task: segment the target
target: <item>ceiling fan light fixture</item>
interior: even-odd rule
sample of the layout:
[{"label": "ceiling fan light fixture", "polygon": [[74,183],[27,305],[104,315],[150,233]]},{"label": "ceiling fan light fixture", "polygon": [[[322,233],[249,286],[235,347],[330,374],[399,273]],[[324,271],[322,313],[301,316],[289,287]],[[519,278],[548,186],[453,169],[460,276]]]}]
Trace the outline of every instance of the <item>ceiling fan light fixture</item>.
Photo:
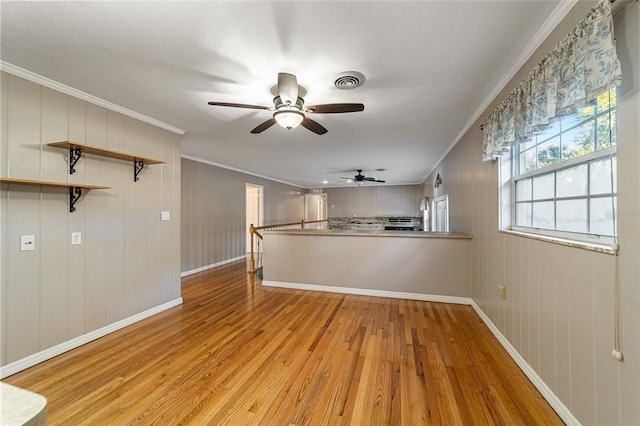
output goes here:
[{"label": "ceiling fan light fixture", "polygon": [[285,128],[290,129],[294,128],[301,124],[301,123],[305,117],[303,113],[296,110],[286,109],[284,110],[276,111],[273,116],[273,117],[279,125]]}]

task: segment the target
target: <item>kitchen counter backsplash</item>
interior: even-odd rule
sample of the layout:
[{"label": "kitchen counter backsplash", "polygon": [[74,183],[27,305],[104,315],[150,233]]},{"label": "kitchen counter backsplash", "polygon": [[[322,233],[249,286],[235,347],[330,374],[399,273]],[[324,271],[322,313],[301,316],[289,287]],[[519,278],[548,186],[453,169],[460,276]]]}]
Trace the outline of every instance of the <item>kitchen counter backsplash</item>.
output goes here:
[{"label": "kitchen counter backsplash", "polygon": [[411,216],[392,216],[390,217],[337,217],[328,219],[328,229],[335,229],[358,230],[401,230],[405,231],[409,230],[422,231],[422,218]]}]

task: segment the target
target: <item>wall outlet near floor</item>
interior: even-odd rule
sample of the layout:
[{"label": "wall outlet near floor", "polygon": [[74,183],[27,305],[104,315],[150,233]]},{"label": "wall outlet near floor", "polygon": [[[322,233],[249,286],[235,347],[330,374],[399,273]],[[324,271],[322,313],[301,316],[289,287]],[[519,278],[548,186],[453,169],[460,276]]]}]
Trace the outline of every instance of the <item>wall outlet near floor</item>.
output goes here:
[{"label": "wall outlet near floor", "polygon": [[170,219],[170,211],[162,211],[161,214],[161,220],[164,221],[169,221]]},{"label": "wall outlet near floor", "polygon": [[20,252],[21,251],[30,251],[35,250],[35,236],[33,235],[24,235],[26,236],[21,236]]},{"label": "wall outlet near floor", "polygon": [[506,287],[503,285],[499,285],[498,288],[498,294],[501,299],[506,300]]},{"label": "wall outlet near floor", "polygon": [[71,243],[72,245],[76,245],[81,244],[81,232],[72,232],[71,237]]}]

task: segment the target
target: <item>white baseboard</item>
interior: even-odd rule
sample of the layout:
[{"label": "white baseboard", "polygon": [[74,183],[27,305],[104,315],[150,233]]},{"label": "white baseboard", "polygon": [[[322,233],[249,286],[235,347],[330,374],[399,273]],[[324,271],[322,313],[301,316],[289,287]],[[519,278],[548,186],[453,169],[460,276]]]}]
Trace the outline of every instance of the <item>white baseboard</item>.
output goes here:
[{"label": "white baseboard", "polygon": [[97,339],[149,317],[184,303],[182,297],[180,297],[163,304],[121,320],[57,345],[34,354],[8,364],[0,368],[0,379],[4,378],[30,367]]},{"label": "white baseboard", "polygon": [[314,291],[360,295],[380,297],[396,298],[425,301],[472,305],[472,299],[464,297],[435,295],[429,294],[401,292],[383,290],[365,289],[345,287],[329,286],[287,282],[263,280],[262,286],[278,287]]},{"label": "white baseboard", "polygon": [[210,269],[230,263],[244,259],[246,259],[246,255],[242,255],[234,258],[228,259],[212,264],[197,268],[188,271],[182,272],[181,271],[180,278],[190,275]]},{"label": "white baseboard", "polygon": [[580,425],[580,423],[569,410],[519,353],[511,344],[484,312],[480,308],[473,300],[471,305],[476,312],[516,363],[539,391],[545,399],[562,419],[568,425]]}]

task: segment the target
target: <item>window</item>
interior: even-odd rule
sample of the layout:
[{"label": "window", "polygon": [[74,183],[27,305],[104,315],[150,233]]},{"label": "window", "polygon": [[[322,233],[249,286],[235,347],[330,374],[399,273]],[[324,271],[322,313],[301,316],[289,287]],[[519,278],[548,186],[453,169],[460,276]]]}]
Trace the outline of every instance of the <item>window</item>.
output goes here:
[{"label": "window", "polygon": [[617,201],[616,164],[616,95],[615,89],[599,96],[593,104],[581,109],[575,114],[558,119],[545,131],[534,136],[530,142],[514,145],[511,149],[511,156],[507,161],[510,171],[509,188],[511,201],[508,222],[513,230],[532,232],[581,240],[607,242],[617,234],[615,217]]},{"label": "window", "polygon": [[433,200],[433,232],[449,232],[448,200],[448,195],[444,195]]}]

